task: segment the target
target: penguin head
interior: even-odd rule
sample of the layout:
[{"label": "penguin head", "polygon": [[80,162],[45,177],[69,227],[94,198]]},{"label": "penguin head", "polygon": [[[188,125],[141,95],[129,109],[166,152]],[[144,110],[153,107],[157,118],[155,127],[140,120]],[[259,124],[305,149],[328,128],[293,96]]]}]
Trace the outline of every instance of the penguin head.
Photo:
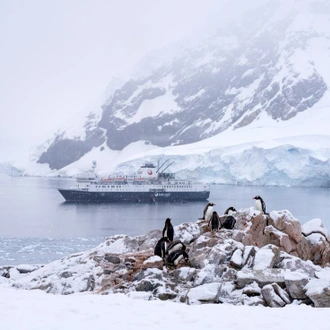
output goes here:
[{"label": "penguin head", "polygon": [[253,197],[253,199],[257,200],[261,200],[261,198],[258,194],[257,196]]},{"label": "penguin head", "polygon": [[171,221],[170,217],[169,219],[168,217],[165,222],[165,224],[169,224]]},{"label": "penguin head", "polygon": [[226,210],[224,214],[229,214],[229,212],[232,213],[233,212],[237,212],[237,210],[233,207],[232,206],[230,207]]},{"label": "penguin head", "polygon": [[208,206],[213,206],[217,204],[214,203],[209,203]]}]

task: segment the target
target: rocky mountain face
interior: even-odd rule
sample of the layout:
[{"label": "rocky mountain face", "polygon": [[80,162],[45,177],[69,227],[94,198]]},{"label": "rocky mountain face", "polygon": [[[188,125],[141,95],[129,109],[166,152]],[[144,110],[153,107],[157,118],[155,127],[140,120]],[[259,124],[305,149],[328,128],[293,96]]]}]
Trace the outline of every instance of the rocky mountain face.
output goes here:
[{"label": "rocky mountain face", "polygon": [[258,9],[246,13],[239,22],[232,22],[219,28],[216,33],[197,44],[187,48],[171,60],[146,73],[133,77],[115,88],[102,105],[102,113],[98,117],[91,111],[86,117],[82,129],[85,133],[69,137],[66,131],[59,133],[48,147],[40,156],[37,162],[46,163],[53,169],[59,169],[77,160],[92,149],[104,143],[112,150],[121,150],[132,142],[146,140],[160,147],[193,143],[210,137],[229,129],[235,130],[248,125],[258,119],[261,114],[266,114],[274,121],[287,121],[318,103],[328,88],[326,80],[322,73],[322,64],[316,61],[313,49],[315,45],[328,44],[330,40],[330,5],[325,1],[306,0],[298,2],[271,1]]},{"label": "rocky mountain face", "polygon": [[154,255],[154,247],[162,235],[161,229],[157,229],[138,237],[119,235],[107,238],[105,242],[91,250],[69,256],[40,267],[0,267],[0,275],[6,277],[12,286],[24,289],[38,289],[55,294],[71,294],[79,292],[91,292],[100,294],[123,293],[130,297],[149,300],[167,300],[189,304],[224,303],[239,305],[282,307],[292,304],[305,304],[317,307],[330,307],[329,291],[330,255],[329,233],[319,219],[311,220],[303,225],[286,210],[280,211],[272,211],[268,217],[251,208],[241,210],[233,214],[236,220],[235,228],[211,231],[209,226],[204,220],[186,223],[174,227],[174,239],[185,243],[189,261],[182,259],[176,266]]}]

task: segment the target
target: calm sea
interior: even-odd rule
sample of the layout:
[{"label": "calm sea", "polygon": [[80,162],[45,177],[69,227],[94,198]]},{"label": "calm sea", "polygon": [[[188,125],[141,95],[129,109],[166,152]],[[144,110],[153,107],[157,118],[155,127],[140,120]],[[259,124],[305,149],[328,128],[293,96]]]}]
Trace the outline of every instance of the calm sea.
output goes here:
[{"label": "calm sea", "polygon": [[[74,180],[53,178],[16,177],[12,178],[1,176],[0,181],[1,186],[0,195],[0,264],[4,265],[28,263],[45,263],[59,259],[64,256],[89,249],[98,245],[108,236],[119,234],[125,234],[131,236],[143,234],[153,229],[162,229],[166,218],[171,217],[173,225],[177,225],[183,222],[194,222],[201,216],[206,202],[178,203],[123,204],[119,203],[105,204],[67,204],[56,188],[75,184]],[[320,218],[325,226],[330,230],[330,189],[238,186],[212,185],[211,190],[210,201],[216,203],[215,210],[219,213],[223,213],[230,205],[238,209],[254,206],[253,196],[261,195],[267,203],[267,211],[287,209],[298,219],[303,223],[314,218]]]}]

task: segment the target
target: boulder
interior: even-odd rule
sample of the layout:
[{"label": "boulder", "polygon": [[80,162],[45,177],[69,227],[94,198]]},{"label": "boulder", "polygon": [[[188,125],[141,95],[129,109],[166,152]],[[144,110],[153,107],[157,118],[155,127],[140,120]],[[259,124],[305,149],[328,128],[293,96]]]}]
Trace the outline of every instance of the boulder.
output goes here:
[{"label": "boulder", "polygon": [[306,274],[296,271],[298,272],[286,272],[285,275],[285,286],[288,292],[292,299],[296,299],[303,300],[307,298],[305,291],[306,291],[305,286],[308,282],[310,277]]},{"label": "boulder", "polygon": [[276,284],[271,285],[269,284],[268,284],[263,287],[261,291],[262,295],[268,306],[273,307],[283,307],[287,304],[286,303],[276,292],[273,286],[277,286],[278,289],[280,287]]},{"label": "boulder", "polygon": [[253,265],[253,269],[256,270],[263,270],[271,268],[278,262],[279,258],[280,252],[279,248],[274,245],[269,244],[263,247],[257,251],[254,257]]},{"label": "boulder", "polygon": [[220,283],[207,283],[209,284],[204,284],[197,287],[192,288],[189,290],[187,295],[188,299],[188,304],[192,304],[211,303],[215,303],[218,296],[218,292],[220,287]]},{"label": "boulder", "polygon": [[260,214],[258,216],[252,217],[249,223],[249,226],[246,227],[246,233],[241,242],[245,245],[252,245],[257,247],[261,247],[268,244],[268,239],[264,232],[266,225],[266,220],[264,215]]},{"label": "boulder", "polygon": [[270,224],[277,229],[282,232],[288,235],[290,239],[292,239],[295,243],[299,243],[301,241],[302,237],[302,233],[301,224],[298,220],[293,217],[291,213],[287,210],[282,210],[284,211],[272,211],[270,214]]},{"label": "boulder", "polygon": [[268,238],[269,245],[270,244],[272,244],[277,246],[282,250],[289,253],[293,251],[296,244],[290,240],[290,238],[287,234],[280,231],[275,228],[276,227],[271,226],[267,226],[264,231]]},{"label": "boulder", "polygon": [[247,285],[252,284],[250,283],[256,282],[259,286],[261,288],[268,284],[276,283],[284,287],[285,277],[285,271],[281,269],[275,269],[255,270],[251,270],[243,269],[237,272],[237,285],[239,288],[243,288]]},{"label": "boulder", "polygon": [[232,266],[236,268],[242,268],[243,258],[243,251],[239,249],[236,249],[233,254],[230,260],[231,267]]},{"label": "boulder", "polygon": [[305,288],[306,292],[305,293],[308,298],[312,301],[315,307],[330,307],[330,279],[312,279],[306,284]]}]

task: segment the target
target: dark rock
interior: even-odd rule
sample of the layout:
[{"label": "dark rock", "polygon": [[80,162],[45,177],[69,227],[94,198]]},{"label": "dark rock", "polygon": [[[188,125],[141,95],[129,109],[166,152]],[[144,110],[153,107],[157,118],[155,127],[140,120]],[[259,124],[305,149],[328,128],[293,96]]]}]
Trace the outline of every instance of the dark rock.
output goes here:
[{"label": "dark rock", "polygon": [[150,280],[142,280],[142,281],[138,283],[135,287],[136,291],[152,291],[162,285],[158,282],[157,282]]},{"label": "dark rock", "polygon": [[118,256],[114,255],[111,255],[107,254],[104,256],[104,260],[105,259],[109,262],[113,263],[114,264],[119,264],[120,262],[120,258]]}]

